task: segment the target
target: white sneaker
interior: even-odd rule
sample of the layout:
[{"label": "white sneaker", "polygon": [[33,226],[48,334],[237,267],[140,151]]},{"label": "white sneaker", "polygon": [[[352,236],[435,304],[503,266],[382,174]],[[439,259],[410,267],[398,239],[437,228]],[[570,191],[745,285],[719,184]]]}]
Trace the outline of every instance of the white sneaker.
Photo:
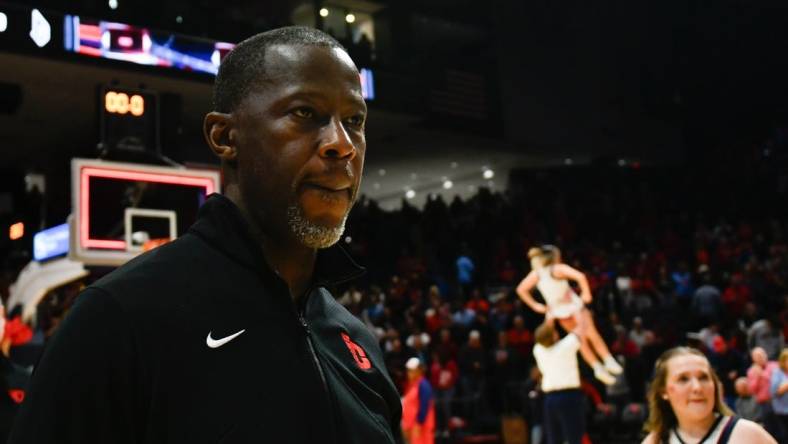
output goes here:
[{"label": "white sneaker", "polygon": [[600,366],[594,370],[594,374],[595,378],[602,382],[606,385],[613,385],[617,379],[609,373],[604,367]]},{"label": "white sneaker", "polygon": [[613,375],[619,375],[623,373],[623,369],[621,365],[617,362],[612,355],[605,358],[603,363],[604,363],[605,370],[609,373]]}]

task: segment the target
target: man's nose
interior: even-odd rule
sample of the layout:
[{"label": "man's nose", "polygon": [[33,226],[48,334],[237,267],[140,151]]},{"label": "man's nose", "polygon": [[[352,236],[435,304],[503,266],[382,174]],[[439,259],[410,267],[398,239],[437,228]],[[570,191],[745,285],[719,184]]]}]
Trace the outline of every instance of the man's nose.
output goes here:
[{"label": "man's nose", "polygon": [[349,136],[344,126],[340,120],[336,118],[332,118],[322,131],[322,138],[319,150],[319,155],[325,158],[346,159],[351,160],[356,156],[357,152],[356,148]]}]

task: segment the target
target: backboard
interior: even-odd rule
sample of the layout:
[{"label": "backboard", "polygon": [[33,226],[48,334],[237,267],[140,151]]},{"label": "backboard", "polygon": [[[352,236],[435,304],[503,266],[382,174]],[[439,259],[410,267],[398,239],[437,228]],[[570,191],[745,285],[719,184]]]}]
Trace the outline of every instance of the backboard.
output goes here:
[{"label": "backboard", "polygon": [[196,221],[198,210],[209,194],[220,191],[220,175],[218,170],[201,170],[84,159],[72,159],[72,193],[71,240],[70,257],[89,265],[119,266],[153,245],[171,240],[182,234]]}]

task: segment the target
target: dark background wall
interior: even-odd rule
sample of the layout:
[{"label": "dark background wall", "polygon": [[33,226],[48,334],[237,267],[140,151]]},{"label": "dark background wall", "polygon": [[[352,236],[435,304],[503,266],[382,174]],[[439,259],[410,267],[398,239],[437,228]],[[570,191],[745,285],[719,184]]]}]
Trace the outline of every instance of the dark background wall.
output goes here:
[{"label": "dark background wall", "polygon": [[507,137],[537,152],[596,157],[603,156],[659,157],[678,159],[703,153],[729,141],[750,139],[785,121],[786,85],[786,61],[784,55],[788,38],[785,25],[786,7],[782,2],[766,1],[755,4],[741,1],[593,2],[561,0],[532,2],[496,2],[494,12],[504,118]]}]

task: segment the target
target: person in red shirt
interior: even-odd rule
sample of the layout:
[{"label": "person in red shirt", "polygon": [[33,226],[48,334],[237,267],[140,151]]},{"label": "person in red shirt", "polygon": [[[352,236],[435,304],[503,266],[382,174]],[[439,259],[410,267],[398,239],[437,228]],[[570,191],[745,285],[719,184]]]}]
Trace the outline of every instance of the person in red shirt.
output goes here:
[{"label": "person in red shirt", "polygon": [[432,386],[424,376],[423,365],[419,359],[414,357],[409,359],[406,364],[408,379],[408,385],[403,398],[403,410],[401,423],[403,434],[409,444],[434,444],[435,424],[435,413],[434,396]]},{"label": "person in red shirt", "polygon": [[477,287],[472,290],[471,298],[466,304],[466,308],[473,310],[477,313],[487,314],[489,312],[490,306],[489,302],[482,297],[481,292]]},{"label": "person in red shirt", "polygon": [[741,273],[736,273],[731,277],[729,286],[724,291],[722,297],[723,302],[728,312],[732,317],[737,318],[741,316],[744,310],[745,305],[752,300],[752,293],[749,287],[747,286]]},{"label": "person in red shirt", "polygon": [[509,345],[515,349],[522,359],[526,359],[530,356],[534,341],[532,332],[525,327],[525,323],[522,316],[519,315],[514,317],[512,328],[508,330],[507,337]]},{"label": "person in red shirt", "polygon": [[456,362],[445,350],[441,352],[434,352],[432,363],[430,370],[430,382],[434,390],[436,405],[436,409],[439,432],[445,436],[448,432],[448,424],[451,417],[451,405],[456,389],[456,385],[459,375],[459,370]]},{"label": "person in red shirt", "polygon": [[449,359],[456,361],[459,348],[452,337],[450,329],[446,328],[442,328],[439,332],[437,343],[435,345],[435,349],[440,356],[444,355]]},{"label": "person in red shirt", "polygon": [[771,402],[770,384],[771,376],[774,371],[779,371],[779,364],[775,361],[769,361],[766,351],[760,347],[754,347],[751,352],[752,365],[748,370],[746,376],[749,390],[759,407],[764,427],[768,431],[776,436],[775,432],[780,427],[776,423],[776,417]]},{"label": "person in red shirt", "polygon": [[637,356],[640,352],[639,348],[635,342],[627,335],[627,331],[622,325],[618,325],[615,327],[616,333],[616,340],[611,344],[610,349],[611,353],[615,355],[622,355],[627,358],[632,358]]}]

